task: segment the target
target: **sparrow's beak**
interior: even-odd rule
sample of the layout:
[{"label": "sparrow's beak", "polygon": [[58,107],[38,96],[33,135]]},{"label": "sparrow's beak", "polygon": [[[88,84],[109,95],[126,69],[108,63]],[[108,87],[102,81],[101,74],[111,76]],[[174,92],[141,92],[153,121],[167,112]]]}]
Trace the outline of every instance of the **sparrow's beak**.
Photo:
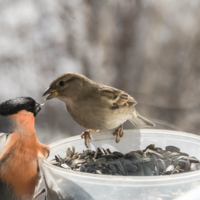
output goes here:
[{"label": "sparrow's beak", "polygon": [[48,96],[47,96],[45,100],[49,100],[54,98],[58,96],[58,91],[50,88],[46,88],[48,89],[44,92],[43,96],[50,95]]}]

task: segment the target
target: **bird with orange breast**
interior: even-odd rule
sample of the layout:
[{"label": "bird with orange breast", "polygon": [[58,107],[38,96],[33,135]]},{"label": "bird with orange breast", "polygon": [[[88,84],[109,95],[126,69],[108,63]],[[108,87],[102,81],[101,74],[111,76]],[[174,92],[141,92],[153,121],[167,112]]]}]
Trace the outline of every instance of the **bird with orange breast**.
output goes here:
[{"label": "bird with orange breast", "polygon": [[39,157],[46,157],[49,152],[49,147],[40,143],[37,138],[34,126],[35,124],[35,118],[37,114],[41,109],[41,105],[33,99],[29,97],[20,97],[3,102],[0,105],[0,200],[32,200],[34,195],[35,188],[38,186],[40,178],[41,177],[39,167],[38,165]]}]

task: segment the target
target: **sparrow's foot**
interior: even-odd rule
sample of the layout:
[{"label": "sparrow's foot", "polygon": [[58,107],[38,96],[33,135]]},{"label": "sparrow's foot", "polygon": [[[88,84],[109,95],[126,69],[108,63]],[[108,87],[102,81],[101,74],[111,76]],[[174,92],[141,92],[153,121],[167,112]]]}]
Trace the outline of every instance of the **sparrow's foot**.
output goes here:
[{"label": "sparrow's foot", "polygon": [[91,137],[90,138],[90,133],[95,132],[97,131],[90,129],[85,131],[81,134],[81,139],[82,137],[85,141],[85,144],[87,148],[88,148],[88,147],[90,143]]},{"label": "sparrow's foot", "polygon": [[123,124],[122,124],[114,131],[113,135],[116,135],[116,142],[117,144],[120,140],[120,137],[124,136],[123,135]]}]

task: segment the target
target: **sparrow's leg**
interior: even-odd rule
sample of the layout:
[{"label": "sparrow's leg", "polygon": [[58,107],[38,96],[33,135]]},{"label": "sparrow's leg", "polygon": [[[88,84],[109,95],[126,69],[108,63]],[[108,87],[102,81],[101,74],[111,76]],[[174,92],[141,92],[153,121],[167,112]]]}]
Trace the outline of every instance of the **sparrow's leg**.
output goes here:
[{"label": "sparrow's leg", "polygon": [[123,135],[123,124],[122,124],[114,131],[113,135],[116,135],[116,142],[117,144],[120,140],[120,137],[124,136]]},{"label": "sparrow's leg", "polygon": [[90,138],[90,133],[94,132],[98,132],[100,130],[89,129],[85,131],[81,134],[81,138],[84,138],[86,147],[88,148],[89,143],[90,145],[91,136]]}]

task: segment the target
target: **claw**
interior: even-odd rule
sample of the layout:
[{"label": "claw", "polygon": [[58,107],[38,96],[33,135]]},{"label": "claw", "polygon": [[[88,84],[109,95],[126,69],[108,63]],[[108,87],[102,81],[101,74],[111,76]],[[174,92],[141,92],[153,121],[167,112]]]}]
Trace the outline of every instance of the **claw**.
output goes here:
[{"label": "claw", "polygon": [[121,138],[124,134],[123,130],[122,130],[119,135]]},{"label": "claw", "polygon": [[116,142],[117,144],[120,140],[120,137],[122,137],[124,133],[123,132],[123,124],[121,124],[113,133],[113,135],[116,135]]},{"label": "claw", "polygon": [[81,138],[85,140],[85,145],[88,149],[90,147],[88,146],[90,143],[91,138],[90,135],[91,132],[95,132],[94,131],[90,129],[85,131],[81,134]]}]

